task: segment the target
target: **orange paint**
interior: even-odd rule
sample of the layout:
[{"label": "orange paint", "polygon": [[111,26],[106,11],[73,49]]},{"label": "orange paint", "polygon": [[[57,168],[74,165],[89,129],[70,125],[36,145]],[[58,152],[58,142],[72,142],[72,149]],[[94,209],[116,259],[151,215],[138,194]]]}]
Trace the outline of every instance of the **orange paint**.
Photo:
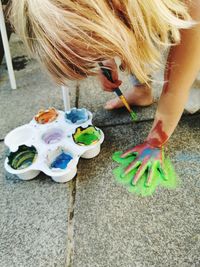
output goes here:
[{"label": "orange paint", "polygon": [[50,123],[51,122],[55,120],[56,120],[57,116],[58,118],[58,113],[56,109],[54,108],[49,108],[51,109],[44,110],[40,110],[38,114],[35,117],[35,121],[36,119],[37,123],[42,124]]}]

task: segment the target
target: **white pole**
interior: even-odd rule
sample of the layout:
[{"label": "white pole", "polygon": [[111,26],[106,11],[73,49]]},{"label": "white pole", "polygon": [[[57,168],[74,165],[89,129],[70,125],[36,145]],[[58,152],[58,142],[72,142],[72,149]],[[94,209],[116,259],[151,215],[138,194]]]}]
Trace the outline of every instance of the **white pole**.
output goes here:
[{"label": "white pole", "polygon": [[9,45],[6,29],[4,16],[3,13],[3,9],[2,5],[1,0],[0,1],[0,28],[3,45],[4,49],[5,55],[8,71],[11,87],[12,89],[16,89],[17,88],[16,83],[13,67],[12,62]]},{"label": "white pole", "polygon": [[70,109],[70,99],[69,88],[65,86],[60,87],[62,88],[63,99],[64,103],[64,109],[65,111],[69,111]]}]

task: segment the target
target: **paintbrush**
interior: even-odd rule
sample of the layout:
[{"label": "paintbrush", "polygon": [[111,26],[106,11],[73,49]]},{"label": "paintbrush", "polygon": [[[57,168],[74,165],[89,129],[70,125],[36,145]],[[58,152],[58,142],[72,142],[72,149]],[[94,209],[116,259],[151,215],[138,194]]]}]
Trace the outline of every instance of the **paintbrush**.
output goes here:
[{"label": "paintbrush", "polygon": [[[137,120],[137,115],[131,108],[122,92],[119,87],[117,88],[115,88],[114,91],[119,98],[120,98],[124,105],[126,107],[130,114],[132,120],[135,121]],[[109,81],[114,82],[112,78],[111,71],[104,66],[103,63],[100,62],[99,65],[101,68],[101,70],[104,75]]]}]

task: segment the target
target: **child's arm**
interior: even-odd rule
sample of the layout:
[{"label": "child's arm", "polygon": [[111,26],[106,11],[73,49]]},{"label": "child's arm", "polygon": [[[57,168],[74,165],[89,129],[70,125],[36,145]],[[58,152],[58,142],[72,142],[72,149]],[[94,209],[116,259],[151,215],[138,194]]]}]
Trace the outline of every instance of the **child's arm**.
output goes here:
[{"label": "child's arm", "polygon": [[[188,98],[189,91],[197,75],[200,68],[200,24],[197,24],[195,27],[188,30],[183,30],[181,33],[181,42],[179,45],[172,47],[169,53],[167,66],[166,70],[165,75],[166,84],[164,85],[162,94],[158,104],[158,106],[153,127],[147,139],[148,140],[154,137],[156,133],[159,137],[159,133],[154,129],[159,120],[162,125],[162,129],[165,134],[161,140],[160,145],[166,142],[173,132],[181,116]],[[200,1],[196,1],[196,6],[194,3],[191,9],[191,15],[195,20],[200,21]]]},{"label": "child's arm", "polygon": [[[159,101],[153,126],[145,142],[124,153],[121,157],[124,158],[133,153],[137,155],[135,160],[129,165],[125,171],[125,175],[134,169],[138,169],[133,178],[133,184],[136,184],[145,171],[148,169],[149,173],[146,183],[148,186],[151,182],[156,169],[158,168],[165,178],[165,175],[163,165],[163,156],[161,148],[167,141],[173,132],[181,116],[188,97],[189,91],[197,75],[200,68],[200,24],[197,24],[194,28],[181,31],[181,42],[179,45],[172,47],[169,53],[165,75],[166,83],[163,88],[163,91]],[[191,14],[194,20],[200,21],[200,1],[198,0],[191,8]]]}]

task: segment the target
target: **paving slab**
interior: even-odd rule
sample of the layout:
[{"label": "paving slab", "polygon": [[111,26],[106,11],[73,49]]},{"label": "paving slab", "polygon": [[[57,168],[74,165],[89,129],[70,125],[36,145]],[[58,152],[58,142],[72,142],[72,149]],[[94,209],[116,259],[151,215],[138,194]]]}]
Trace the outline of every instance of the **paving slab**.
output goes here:
[{"label": "paving slab", "polygon": [[5,157],[5,148],[2,142],[0,144],[0,249],[0,266],[5,267],[64,267],[66,262],[67,240],[67,231],[68,223],[67,219],[69,190],[67,184],[58,184],[54,182],[48,177],[42,174],[32,181],[20,181],[16,176],[10,175],[5,173],[3,165]]},{"label": "paving slab", "polygon": [[174,190],[159,188],[153,196],[144,198],[131,194],[122,186],[116,183],[111,171],[118,165],[111,160],[112,153],[117,150],[124,150],[143,141],[151,127],[150,123],[141,123],[132,125],[109,127],[104,128],[106,138],[100,155],[92,160],[81,160],[77,180],[76,197],[74,219],[75,223],[74,230],[74,267],[144,267],[148,266],[153,267],[183,267],[200,266],[199,252],[200,248],[200,193],[200,142],[199,138],[200,126],[200,115],[196,116],[186,117],[181,121],[169,143],[169,153],[179,176],[182,181],[181,185]]},{"label": "paving slab", "polygon": [[[29,122],[36,113],[42,108],[55,107],[59,109],[64,110],[61,87],[56,86],[51,79],[36,60],[31,59],[27,56],[27,52],[23,44],[17,36],[18,35],[13,34],[10,41],[10,45],[17,85],[17,90],[11,90],[5,60],[3,62],[0,66],[0,114],[2,114],[0,117],[0,139],[3,139],[9,131],[16,127]],[[70,88],[71,100],[71,106],[75,106],[76,96],[76,82],[72,82],[68,81],[68,87]]]},{"label": "paving slab", "polygon": [[[3,139],[8,132],[16,127],[29,122],[36,113],[41,109],[45,109],[51,107],[55,107],[64,110],[62,95],[61,89],[57,87],[47,79],[47,76],[39,69],[32,72],[26,73],[25,76],[16,75],[18,86],[18,90],[11,90],[9,86],[9,82],[3,82],[3,84],[0,88],[0,114],[2,114],[0,118],[0,139]],[[71,105],[74,106],[75,104],[75,88],[71,88]]]}]

